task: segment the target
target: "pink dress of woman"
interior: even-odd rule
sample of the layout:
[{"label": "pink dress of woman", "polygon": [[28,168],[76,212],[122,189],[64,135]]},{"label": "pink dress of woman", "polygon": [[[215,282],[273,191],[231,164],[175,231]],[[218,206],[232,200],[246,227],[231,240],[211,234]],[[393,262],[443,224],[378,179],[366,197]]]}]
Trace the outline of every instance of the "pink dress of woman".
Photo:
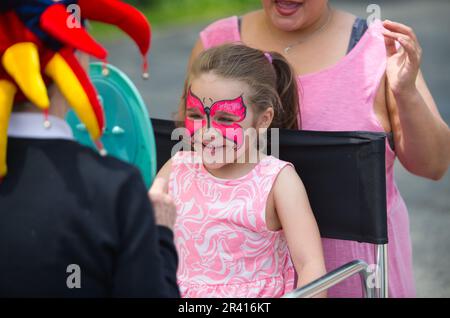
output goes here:
[{"label": "pink dress of woman", "polygon": [[267,199],[277,176],[283,168],[290,164],[271,156],[263,158],[250,173],[240,178],[231,180],[217,178],[211,175],[200,162],[201,158],[194,152],[178,152],[172,159],[172,167],[169,182],[169,193],[177,206],[177,219],[174,229],[175,243],[179,257],[179,265],[177,276],[181,297],[194,298],[216,297],[223,298],[242,298],[279,297],[294,289],[295,272],[283,231],[270,231],[266,225],[265,216]]},{"label": "pink dress of woman", "polygon": [[[386,51],[384,39],[381,33],[383,28],[380,20],[371,25],[355,47],[335,65],[321,71],[299,77],[301,104],[302,129],[307,130],[332,131],[365,131],[384,132],[383,128],[374,111],[374,100],[386,69]],[[386,143],[387,206],[388,214],[389,297],[415,297],[415,291],[412,267],[412,252],[409,228],[409,218],[406,206],[400,194],[394,179],[394,163],[396,156],[389,143]],[[375,263],[372,245],[362,243],[329,239],[323,239],[323,245],[327,270],[332,270],[354,259],[362,259],[371,264]],[[241,42],[238,18],[235,16],[213,23],[200,33],[204,49],[230,42]],[[328,297],[362,297],[362,292],[359,277],[354,277],[330,289]]]}]

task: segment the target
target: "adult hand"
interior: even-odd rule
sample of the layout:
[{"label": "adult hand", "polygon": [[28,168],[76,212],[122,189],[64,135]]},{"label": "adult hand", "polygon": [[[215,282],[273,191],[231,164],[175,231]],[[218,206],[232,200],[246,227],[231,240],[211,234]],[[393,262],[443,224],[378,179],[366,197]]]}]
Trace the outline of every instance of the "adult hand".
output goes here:
[{"label": "adult hand", "polygon": [[[422,55],[422,49],[414,32],[411,28],[403,24],[387,20],[382,23],[385,29],[383,33],[385,39],[387,54],[387,68],[386,70],[391,90],[396,95],[403,94],[408,94],[417,90],[416,85],[417,77],[419,73]],[[396,41],[402,46],[397,49],[396,45]]]},{"label": "adult hand", "polygon": [[156,178],[148,194],[151,201],[153,205],[155,215],[156,223],[159,225],[165,226],[173,230],[174,225],[176,220],[176,207],[173,200],[168,193],[168,183],[165,179],[161,178]]}]

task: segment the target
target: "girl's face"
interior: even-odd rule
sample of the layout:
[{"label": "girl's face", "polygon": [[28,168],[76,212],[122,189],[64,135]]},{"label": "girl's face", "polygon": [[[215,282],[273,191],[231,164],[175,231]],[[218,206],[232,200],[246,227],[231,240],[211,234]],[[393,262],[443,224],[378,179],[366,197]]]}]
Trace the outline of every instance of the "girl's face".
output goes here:
[{"label": "girl's face", "polygon": [[251,107],[246,103],[248,94],[247,85],[239,81],[221,78],[211,73],[207,73],[199,76],[192,81],[186,95],[186,110],[185,125],[192,138],[195,151],[202,154],[203,164],[210,169],[218,169],[229,163],[235,162],[246,153],[254,143],[253,135],[247,133],[252,130],[255,116]]},{"label": "girl's face", "polygon": [[262,4],[266,15],[274,27],[287,32],[300,30],[311,25],[319,19],[328,5],[328,0],[262,0]]}]

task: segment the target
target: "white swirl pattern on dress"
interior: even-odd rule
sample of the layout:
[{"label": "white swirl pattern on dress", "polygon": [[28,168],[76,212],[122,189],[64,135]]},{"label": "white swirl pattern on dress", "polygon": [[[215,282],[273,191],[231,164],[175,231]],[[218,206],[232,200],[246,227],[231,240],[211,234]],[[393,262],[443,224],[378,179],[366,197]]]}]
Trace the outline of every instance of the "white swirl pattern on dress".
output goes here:
[{"label": "white swirl pattern on dress", "polygon": [[247,176],[234,180],[224,180],[213,177],[198,163],[191,160],[198,155],[192,152],[179,152],[172,158],[172,169],[169,185],[169,192],[175,201],[178,215],[174,230],[175,242],[179,256],[179,266],[177,275],[182,297],[278,297],[293,289],[295,272],[291,260],[287,244],[282,231],[274,232],[268,230],[265,221],[266,201],[278,174],[288,163],[270,156],[263,159]]}]

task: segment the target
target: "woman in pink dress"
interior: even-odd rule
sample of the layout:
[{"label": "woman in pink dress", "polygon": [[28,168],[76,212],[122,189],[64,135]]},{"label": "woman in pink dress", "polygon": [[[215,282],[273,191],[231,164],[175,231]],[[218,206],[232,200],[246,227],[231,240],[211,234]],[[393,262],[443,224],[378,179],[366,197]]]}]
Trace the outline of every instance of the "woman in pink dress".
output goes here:
[{"label": "woman in pink dress", "polygon": [[[174,200],[177,207],[177,218],[174,231],[175,243],[179,256],[178,281],[182,297],[279,297],[299,286],[303,286],[326,273],[319,232],[302,182],[291,164],[267,155],[257,147],[257,136],[263,136],[268,127],[295,127],[298,101],[297,87],[294,72],[284,58],[276,53],[266,53],[241,45],[223,45],[204,52],[194,63],[187,80],[181,110],[187,131],[195,151],[179,151],[160,171],[157,177],[168,181],[168,193]],[[299,273],[299,280],[295,284],[295,272]],[[158,190],[152,187],[151,193]]]},{"label": "woman in pink dress", "polygon": [[[420,71],[421,49],[413,30],[405,25],[389,21],[376,21],[370,25],[348,13],[331,8],[326,0],[262,0],[263,10],[248,13],[242,17],[232,17],[215,22],[202,31],[192,54],[192,60],[203,50],[225,43],[238,42],[266,51],[276,51],[283,55],[293,66],[298,76],[301,97],[299,123],[304,130],[343,131],[361,130],[392,133],[393,137],[386,150],[387,200],[388,215],[389,295],[393,297],[415,297],[408,212],[394,180],[394,162],[397,156],[406,169],[416,175],[435,180],[442,178],[448,168],[450,160],[450,130],[440,115]],[[331,270],[353,259],[362,259],[371,264],[375,263],[372,246],[355,242],[323,239],[323,244],[327,270]],[[360,297],[362,293],[359,279],[354,277],[329,290],[328,297]]]}]

